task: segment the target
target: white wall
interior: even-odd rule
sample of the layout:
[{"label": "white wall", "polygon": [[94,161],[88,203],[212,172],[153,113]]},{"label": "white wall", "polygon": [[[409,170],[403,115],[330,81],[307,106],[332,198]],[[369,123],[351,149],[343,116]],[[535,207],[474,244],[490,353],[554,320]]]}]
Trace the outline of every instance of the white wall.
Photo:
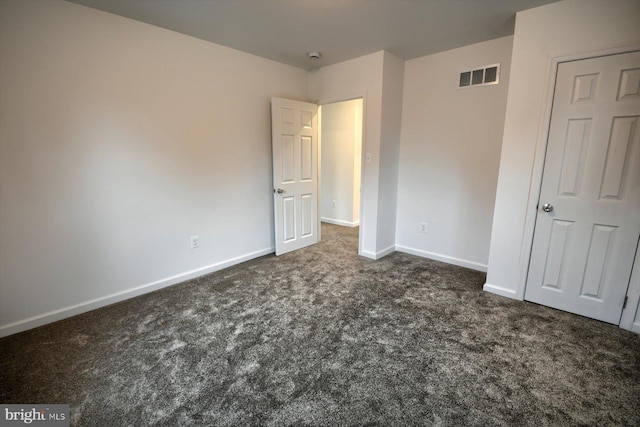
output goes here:
[{"label": "white wall", "polygon": [[[511,72],[493,224],[486,290],[514,298],[523,299],[541,176],[546,135],[545,130],[549,121],[548,107],[552,98],[552,87],[549,83],[553,75],[552,58],[580,54],[587,56],[608,49],[640,42],[640,3],[636,0],[567,0],[517,13]],[[638,303],[640,280],[636,274],[630,290],[634,297],[627,312],[633,312]],[[622,320],[629,328],[631,320]]]},{"label": "white wall", "polygon": [[403,110],[403,90],[405,61],[385,51],[383,57],[382,108],[380,121],[381,129],[379,176],[378,214],[377,227],[377,250],[378,258],[394,251],[396,243],[396,214],[398,183],[400,142],[401,136],[401,126]]},{"label": "white wall", "polygon": [[[634,0],[567,0],[518,14],[510,77],[509,72],[509,37],[405,62],[382,51],[310,73],[183,35],[66,2],[37,0],[28,2],[0,0],[0,336],[163,287],[273,250],[269,100],[271,96],[331,102],[363,97],[363,150],[371,155],[371,162],[363,164],[363,195],[360,254],[377,259],[396,248],[481,269],[485,265],[501,127],[505,93],[510,80],[485,290],[522,299],[533,225],[531,209],[539,184],[551,57],[640,42],[640,3]],[[501,61],[501,85],[463,90],[454,89],[459,70]],[[623,322],[629,328],[640,328],[640,276],[636,265],[629,294],[631,310],[624,311]],[[202,247],[190,250],[189,236],[199,234]],[[430,223],[427,235],[417,234],[417,224],[422,221]]]},{"label": "white wall", "polygon": [[[485,271],[489,252],[489,244],[506,104],[513,37],[509,36],[407,61],[405,65],[404,95],[397,214],[397,250]],[[496,63],[501,63],[500,84],[459,89],[457,79],[461,71]],[[422,222],[429,224],[427,233],[421,233],[418,225]]]},{"label": "white wall", "polygon": [[[183,35],[66,2],[42,1],[0,1],[0,334],[5,335],[179,281],[239,261],[271,252],[274,244],[271,181],[271,155],[269,97],[307,98],[307,72]],[[189,236],[200,235],[201,248],[190,250]]]},{"label": "white wall", "polygon": [[372,54],[315,70],[309,73],[309,97],[321,104],[362,97],[364,129],[362,149],[371,160],[363,165],[361,201],[360,243],[359,254],[370,258],[377,259],[395,250],[395,211],[397,187],[398,154],[399,149],[404,61],[385,51]]},{"label": "white wall", "polygon": [[359,253],[364,256],[374,258],[378,257],[376,236],[378,224],[378,191],[380,140],[381,125],[383,62],[384,52],[379,52],[315,70],[309,73],[309,98],[321,104],[363,97],[363,119],[364,125],[362,147],[363,151],[371,154],[371,162],[362,165],[361,221],[360,226]]},{"label": "white wall", "polygon": [[321,198],[320,205],[322,221],[350,227],[357,226],[359,222],[359,192],[362,121],[362,99],[327,104],[321,107],[321,133],[322,137],[321,158]]}]

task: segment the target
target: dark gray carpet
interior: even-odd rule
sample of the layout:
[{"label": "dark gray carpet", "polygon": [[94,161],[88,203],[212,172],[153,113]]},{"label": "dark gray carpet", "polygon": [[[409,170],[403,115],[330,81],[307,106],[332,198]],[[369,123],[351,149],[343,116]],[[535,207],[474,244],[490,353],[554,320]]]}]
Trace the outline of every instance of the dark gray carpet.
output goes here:
[{"label": "dark gray carpet", "polygon": [[166,289],[0,340],[0,403],[70,403],[72,424],[109,426],[142,425],[436,425],[451,426],[532,425],[640,425],[640,337],[610,325],[528,303],[510,300],[481,291],[484,274],[399,253],[375,262],[356,256],[357,230],[324,225],[322,243],[281,257],[268,256]]}]

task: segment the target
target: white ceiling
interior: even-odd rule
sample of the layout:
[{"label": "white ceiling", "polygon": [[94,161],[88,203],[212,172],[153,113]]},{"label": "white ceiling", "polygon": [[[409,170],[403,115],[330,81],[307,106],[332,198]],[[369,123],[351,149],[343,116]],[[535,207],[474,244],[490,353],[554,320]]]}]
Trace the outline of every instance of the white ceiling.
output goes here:
[{"label": "white ceiling", "polygon": [[[508,35],[513,33],[516,12],[556,1],[552,0],[69,0],[77,3],[165,28],[307,70],[343,61],[385,49],[405,60]],[[308,51],[321,51],[323,56],[314,62],[306,57]]]}]

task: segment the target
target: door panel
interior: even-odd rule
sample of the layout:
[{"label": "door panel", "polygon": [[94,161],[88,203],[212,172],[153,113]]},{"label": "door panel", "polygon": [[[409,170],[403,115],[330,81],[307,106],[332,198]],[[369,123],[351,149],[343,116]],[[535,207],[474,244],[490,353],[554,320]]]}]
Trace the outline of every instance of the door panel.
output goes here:
[{"label": "door panel", "polygon": [[633,152],[637,150],[635,146],[638,138],[634,138],[638,126],[638,116],[634,117],[617,117],[613,118],[611,137],[607,149],[607,155],[602,180],[600,199],[621,199],[625,183],[628,181],[629,161]]},{"label": "door panel", "polygon": [[318,150],[317,105],[274,97],[271,101],[272,111],[272,135],[274,203],[276,246],[276,256],[316,243],[318,239],[317,221],[318,191]]},{"label": "door panel", "polygon": [[584,278],[580,294],[582,296],[595,298],[602,302],[603,290],[606,281],[606,268],[610,263],[609,257],[614,243],[617,227],[594,224],[591,235]]},{"label": "door panel", "polygon": [[566,139],[564,145],[563,161],[560,173],[560,183],[558,192],[558,196],[573,196],[578,197],[580,192],[583,177],[587,151],[591,133],[591,119],[579,119],[577,120],[569,120]]},{"label": "door panel", "polygon": [[561,280],[563,271],[566,264],[567,246],[570,246],[574,223],[571,221],[552,220],[551,232],[548,245],[548,250],[546,267],[544,273],[544,280],[543,285],[545,288],[552,289],[559,291],[564,280]]},{"label": "door panel", "polygon": [[[525,295],[527,300],[616,324],[620,318],[640,233],[640,132],[639,128],[640,106],[640,52],[561,63],[558,68],[539,206]],[[545,203],[554,206],[549,212],[542,209]]]}]

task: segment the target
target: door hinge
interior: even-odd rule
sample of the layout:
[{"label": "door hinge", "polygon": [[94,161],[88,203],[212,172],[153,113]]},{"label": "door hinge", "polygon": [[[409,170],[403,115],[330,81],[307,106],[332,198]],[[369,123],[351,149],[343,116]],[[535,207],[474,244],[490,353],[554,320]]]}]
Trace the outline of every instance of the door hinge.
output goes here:
[{"label": "door hinge", "polygon": [[626,308],[628,300],[628,296],[625,296],[622,309],[624,310]]}]

